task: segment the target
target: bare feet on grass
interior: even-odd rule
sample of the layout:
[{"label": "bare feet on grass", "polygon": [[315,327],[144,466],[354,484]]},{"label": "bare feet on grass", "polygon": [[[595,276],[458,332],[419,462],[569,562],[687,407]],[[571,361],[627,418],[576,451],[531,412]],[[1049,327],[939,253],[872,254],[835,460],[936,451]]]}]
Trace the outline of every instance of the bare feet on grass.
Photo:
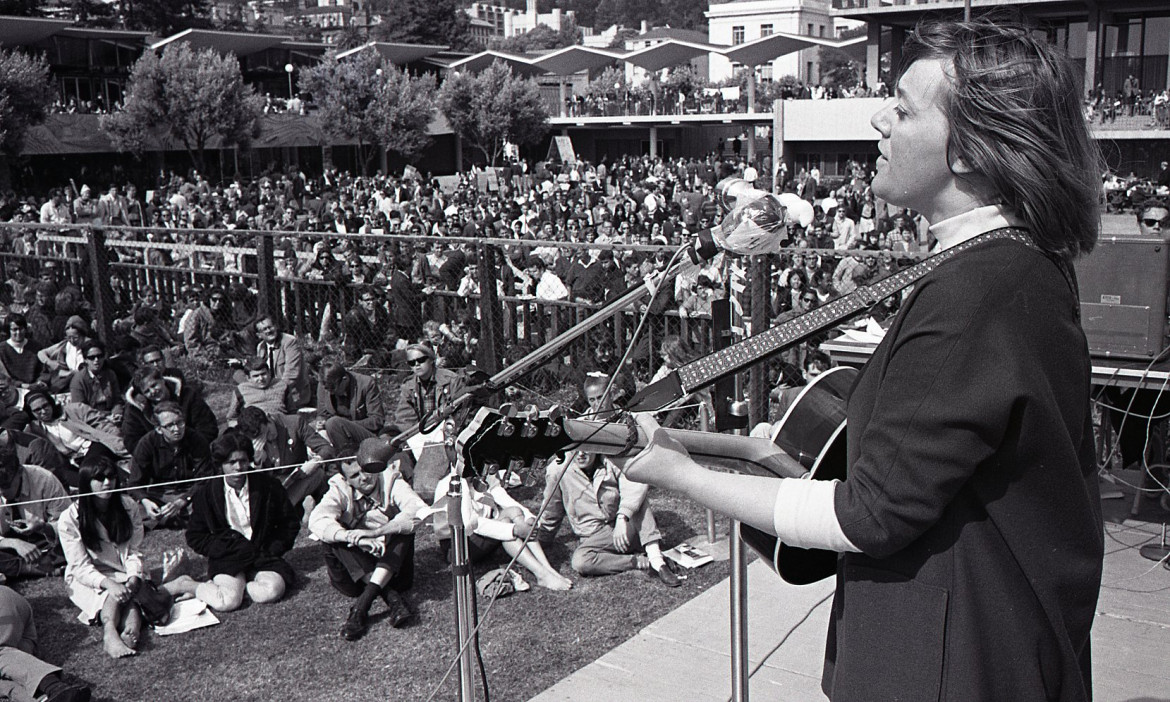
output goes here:
[{"label": "bare feet on grass", "polygon": [[104,650],[111,658],[118,659],[136,655],[137,651],[133,648],[127,645],[122,639],[119,632],[115,631],[107,631],[104,637]]},{"label": "bare feet on grass", "polygon": [[136,651],[140,642],[143,623],[142,617],[139,609],[135,606],[131,606],[126,614],[119,637],[126,647]]},{"label": "bare feet on grass", "polygon": [[545,577],[537,577],[537,585],[555,591],[566,591],[572,588],[572,580],[558,574],[551,574]]}]

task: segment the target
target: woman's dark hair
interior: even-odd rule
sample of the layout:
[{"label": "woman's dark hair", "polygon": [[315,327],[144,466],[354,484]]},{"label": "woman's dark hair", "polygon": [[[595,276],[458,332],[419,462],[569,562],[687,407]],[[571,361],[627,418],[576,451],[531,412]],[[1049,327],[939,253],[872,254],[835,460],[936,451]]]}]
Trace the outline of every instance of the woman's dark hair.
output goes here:
[{"label": "woman's dark hair", "polygon": [[91,481],[96,478],[101,478],[112,475],[115,479],[114,488],[121,486],[121,474],[116,464],[108,455],[98,454],[85,457],[79,467],[79,486],[80,490],[78,509],[79,530],[83,544],[90,550],[97,551],[101,549],[101,536],[98,528],[99,524],[104,527],[110,541],[116,544],[126,543],[133,535],[133,523],[119,493],[115,493],[109,502],[104,514],[98,510],[97,499],[92,492]]},{"label": "woman's dark hair", "polygon": [[27,319],[22,313],[10,313],[7,318],[7,327],[15,326],[19,328],[28,329],[28,324]]},{"label": "woman's dark hair", "polygon": [[952,164],[960,160],[974,171],[960,177],[978,180],[1027,225],[1038,248],[1068,261],[1092,250],[1098,236],[1102,157],[1084,119],[1080,81],[1069,59],[1026,26],[998,17],[989,16],[969,21],[923,22],[908,36],[903,50],[902,71],[921,59],[941,60],[951,81],[944,108],[950,127],[949,157]]},{"label": "woman's dark hair", "polygon": [[254,450],[252,440],[236,429],[230,429],[213,441],[211,445],[211,456],[217,466],[221,465],[236,451],[244,452],[250,460],[254,460]]},{"label": "woman's dark hair", "polygon": [[30,407],[33,400],[37,398],[41,398],[47,401],[52,409],[51,420],[58,420],[63,414],[63,409],[47,391],[38,389],[28,392],[23,403],[23,411],[27,414],[29,418],[35,419]]}]

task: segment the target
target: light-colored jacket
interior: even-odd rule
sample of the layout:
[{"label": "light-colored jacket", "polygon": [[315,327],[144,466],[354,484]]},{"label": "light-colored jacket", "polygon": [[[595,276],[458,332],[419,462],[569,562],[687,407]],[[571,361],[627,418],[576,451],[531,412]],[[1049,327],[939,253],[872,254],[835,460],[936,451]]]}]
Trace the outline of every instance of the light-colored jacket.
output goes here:
[{"label": "light-colored jacket", "polygon": [[329,478],[327,492],[310,514],[309,529],[312,536],[323,542],[330,543],[345,541],[344,532],[356,529],[376,529],[394,521],[413,524],[417,513],[426,506],[424,502],[397,471],[387,470],[379,475],[379,482],[370,496],[376,502],[373,509],[363,510],[358,503],[361,495],[354,490],[340,473]]},{"label": "light-colored jacket", "polygon": [[95,551],[87,547],[82,540],[79,523],[79,505],[75,503],[63,513],[58,521],[58,534],[67,562],[64,577],[67,586],[75,582],[100,591],[102,580],[108,577],[121,583],[133,576],[145,576],[145,566],[140,550],[144,535],[141,508],[135,500],[128,496],[121,496],[123,504],[130,516],[133,529],[130,537],[124,544],[115,544],[110,540],[103,527],[99,524],[98,529],[102,537],[99,550]]}]

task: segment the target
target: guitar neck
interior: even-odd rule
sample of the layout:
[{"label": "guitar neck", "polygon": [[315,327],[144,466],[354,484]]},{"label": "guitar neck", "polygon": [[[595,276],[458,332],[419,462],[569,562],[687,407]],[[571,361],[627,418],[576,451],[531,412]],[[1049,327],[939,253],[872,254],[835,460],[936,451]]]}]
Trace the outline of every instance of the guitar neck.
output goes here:
[{"label": "guitar neck", "polygon": [[[724,467],[740,472],[771,477],[799,478],[806,474],[808,469],[787,455],[773,442],[764,438],[675,429],[666,429],[667,434],[682,444],[694,460],[703,465]],[[564,423],[565,433],[576,449],[604,455],[619,454],[625,448],[630,429],[626,424],[566,419]],[[639,426],[635,447],[639,449],[647,445],[650,439]]]}]

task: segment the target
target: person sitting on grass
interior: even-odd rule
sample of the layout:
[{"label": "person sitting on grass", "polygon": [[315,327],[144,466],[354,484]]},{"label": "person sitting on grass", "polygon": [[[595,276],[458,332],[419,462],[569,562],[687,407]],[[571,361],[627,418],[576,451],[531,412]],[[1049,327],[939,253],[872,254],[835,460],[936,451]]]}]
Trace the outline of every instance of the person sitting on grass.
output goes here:
[{"label": "person sitting on grass", "polygon": [[44,467],[54,471],[63,482],[70,487],[77,487],[77,467],[86,456],[98,452],[103,452],[120,459],[128,457],[122,441],[108,420],[108,416],[84,404],[67,403],[62,407],[44,388],[37,388],[26,393],[24,411],[29,421],[23,432],[44,440],[60,457],[50,457]]},{"label": "person sitting on grass", "polygon": [[[55,568],[65,563],[55,528],[58,518],[70,505],[67,492],[58,479],[46,469],[33,465],[21,465],[14,442],[8,430],[0,433],[0,499],[0,532],[0,572],[8,581],[26,577],[43,577],[52,573]],[[20,506],[8,507],[8,503],[21,503]]]},{"label": "person sitting on grass", "polygon": [[263,358],[253,357],[246,361],[244,367],[247,377],[237,384],[233,401],[228,415],[228,419],[236,419],[245,407],[256,406],[268,414],[287,414],[290,410],[288,401],[289,389],[287,383],[280,379],[274,378],[269,367]]},{"label": "person sitting on grass", "polygon": [[126,406],[121,427],[121,433],[126,450],[133,454],[139,440],[154,429],[154,406],[166,400],[177,402],[182,411],[187,430],[198,433],[210,444],[219,434],[218,420],[200,393],[181,379],[164,374],[157,366],[142,366],[135,372],[131,387],[126,394]]},{"label": "person sitting on grass", "polygon": [[[79,498],[58,520],[58,530],[67,563],[63,579],[70,590],[70,598],[80,610],[79,619],[86,624],[102,623],[104,649],[113,659],[136,655],[144,621],[135,599],[140,586],[148,578],[140,550],[144,535],[143,514],[137,502],[128,495],[115,492],[121,485],[121,472],[109,457],[100,456],[84,461],[81,467],[81,493]],[[196,582],[184,574],[161,587],[173,595],[189,590]]]},{"label": "person sitting on grass", "polygon": [[[514,558],[532,573],[540,586],[553,590],[563,591],[572,588],[572,581],[559,573],[549,562],[540,543],[534,538],[525,543],[536,524],[536,518],[530,511],[508,494],[497,475],[491,474],[483,481],[462,479],[461,491],[463,520],[468,536],[469,559],[474,564],[491,556],[501,544],[509,557]],[[447,561],[451,561],[451,545],[450,526],[436,527],[440,549]],[[433,505],[448,494],[452,480],[458,478],[454,471],[441,478],[436,487]]]},{"label": "person sitting on grass", "polygon": [[41,382],[46,383],[53,394],[69,392],[73,374],[84,367],[84,347],[95,335],[82,317],[75,315],[68,318],[64,332],[64,338],[38,351],[37,356],[44,369],[41,375]]},{"label": "person sitting on grass", "polygon": [[[571,531],[581,539],[571,558],[571,567],[584,576],[606,575],[637,569],[657,577],[666,587],[679,587],[680,579],[663,555],[660,545],[661,539],[645,486],[626,479],[612,462],[599,455],[577,450],[559,461],[550,461],[547,467],[544,500],[546,507],[537,527],[541,542],[550,542],[567,515]],[[612,414],[615,391],[629,392],[628,376],[620,375],[607,395],[608,377],[592,374],[583,386],[592,419],[604,419]]]},{"label": "person sitting on grass", "polygon": [[158,403],[153,409],[154,429],[140,439],[133,455],[130,472],[133,484],[139,488],[133,492],[144,512],[146,529],[169,526],[184,528],[190,516],[190,505],[200,483],[167,484],[214,475],[215,469],[212,463],[210,443],[199,433],[188,430],[181,407],[176,402],[168,400]]},{"label": "person sitting on grass", "polygon": [[292,546],[299,530],[302,513],[299,505],[293,505],[279,481],[264,473],[248,473],[254,469],[254,452],[251,440],[238,431],[230,430],[211,444],[213,462],[223,471],[223,480],[211,480],[201,483],[194,496],[186,537],[189,546],[208,559],[209,582],[199,583],[192,594],[221,613],[241,607],[245,595],[254,602],[262,604],[278,601],[295,579],[295,571],[282,557]]},{"label": "person sitting on grass", "polygon": [[[281,472],[273,473],[282,483],[292,504],[301,505],[309,495],[318,500],[324,492],[327,473],[321,462],[332,460],[336,455],[333,446],[313,428],[312,422],[303,414],[284,414],[268,415],[258,407],[245,407],[240,414],[236,428],[253,442],[255,464],[259,467],[268,468],[283,467]],[[316,456],[310,457],[310,449]]]},{"label": "person sitting on grass", "polygon": [[84,404],[105,415],[114,431],[120,426],[124,407],[123,393],[121,384],[113,370],[107,367],[107,353],[105,345],[97,340],[90,340],[84,347],[85,367],[74,373],[70,386],[70,403]]},{"label": "person sitting on grass", "polygon": [[0,698],[11,700],[34,700],[46,702],[89,702],[92,695],[90,688],[80,683],[64,679],[60,667],[48,663],[38,658],[38,637],[31,605],[23,596],[5,585],[0,585]]},{"label": "person sitting on grass", "polygon": [[[313,536],[327,545],[325,561],[332,586],[344,595],[356,599],[340,632],[341,637],[349,642],[360,639],[368,629],[367,616],[374,599],[380,596],[388,607],[390,624],[397,629],[414,618],[415,614],[400,594],[413,586],[416,515],[426,504],[396,470],[385,470],[395,452],[389,441],[379,438],[367,438],[360,443],[355,459],[341,462],[341,473],[330,478],[326,494],[310,514],[309,529]],[[352,454],[352,447],[346,447],[341,453]]]}]

